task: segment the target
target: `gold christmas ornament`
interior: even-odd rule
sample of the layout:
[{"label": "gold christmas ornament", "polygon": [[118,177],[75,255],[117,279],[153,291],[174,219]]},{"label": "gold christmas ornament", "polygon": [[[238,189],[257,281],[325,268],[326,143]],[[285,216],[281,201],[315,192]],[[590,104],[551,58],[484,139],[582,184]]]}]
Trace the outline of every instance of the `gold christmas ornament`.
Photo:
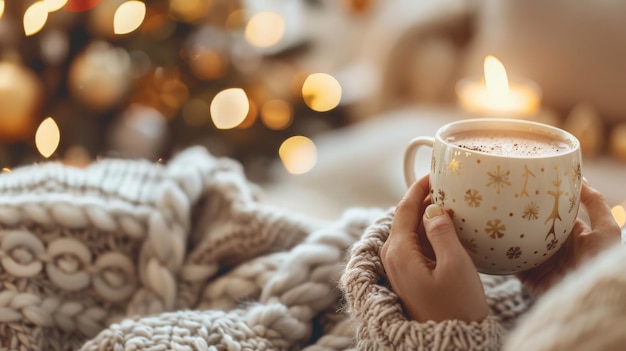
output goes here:
[{"label": "gold christmas ornament", "polygon": [[578,138],[581,144],[581,149],[583,156],[595,156],[601,151],[604,141],[604,125],[596,109],[592,106],[586,103],[580,103],[572,109],[564,122],[563,128],[571,133]]},{"label": "gold christmas ornament", "polygon": [[32,136],[34,123],[41,103],[41,84],[36,76],[31,70],[16,62],[8,61],[0,62],[0,140],[7,142],[22,140]]},{"label": "gold christmas ornament", "polygon": [[68,79],[69,89],[74,97],[91,108],[98,110],[105,110],[110,108],[122,98],[130,87],[131,65],[129,54],[123,49],[115,48],[104,42],[94,42],[88,46],[86,50],[75,58],[71,65]]},{"label": "gold christmas ornament", "polygon": [[622,122],[615,126],[611,129],[610,138],[610,149],[611,155],[620,160],[626,161],[626,122]]}]

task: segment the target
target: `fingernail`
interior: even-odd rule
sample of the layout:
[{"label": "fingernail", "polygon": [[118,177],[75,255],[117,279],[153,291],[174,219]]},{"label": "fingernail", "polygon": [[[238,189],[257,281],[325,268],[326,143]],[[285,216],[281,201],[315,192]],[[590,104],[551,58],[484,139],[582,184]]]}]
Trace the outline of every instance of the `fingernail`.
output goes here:
[{"label": "fingernail", "polygon": [[589,182],[586,177],[584,177],[583,175],[582,180],[585,184],[590,185]]},{"label": "fingernail", "polygon": [[427,219],[431,219],[432,218],[443,214],[444,213],[443,209],[439,206],[434,204],[431,204],[426,208],[425,215]]}]

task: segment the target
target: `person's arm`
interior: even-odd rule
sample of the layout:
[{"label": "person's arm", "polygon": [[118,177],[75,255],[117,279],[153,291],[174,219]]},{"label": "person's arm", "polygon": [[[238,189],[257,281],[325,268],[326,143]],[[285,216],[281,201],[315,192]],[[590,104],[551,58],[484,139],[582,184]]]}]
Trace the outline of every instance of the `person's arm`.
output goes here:
[{"label": "person's arm", "polygon": [[[356,348],[361,349],[376,349],[399,350],[405,349],[438,350],[496,350],[500,348],[503,330],[497,317],[491,315],[477,271],[458,240],[449,216],[437,207],[425,208],[428,191],[428,178],[424,177],[411,187],[396,209],[395,213],[390,213],[368,228],[361,239],[352,248],[347,266],[341,278],[340,286],[344,292],[347,309],[356,325]],[[432,243],[431,249],[427,243]]]}]

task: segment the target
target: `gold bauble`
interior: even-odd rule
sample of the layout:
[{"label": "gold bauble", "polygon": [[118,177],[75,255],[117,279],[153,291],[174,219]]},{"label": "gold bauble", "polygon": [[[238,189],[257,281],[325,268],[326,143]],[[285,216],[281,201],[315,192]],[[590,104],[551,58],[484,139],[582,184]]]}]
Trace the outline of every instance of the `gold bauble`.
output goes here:
[{"label": "gold bauble", "polygon": [[33,127],[41,102],[42,89],[41,84],[35,74],[28,68],[18,63],[9,61],[0,62],[0,140],[3,142],[9,142],[26,139],[33,133]]},{"label": "gold bauble", "polygon": [[96,110],[102,110],[109,109],[121,100],[123,96],[127,93],[131,83],[131,64],[129,54],[123,49],[113,47],[104,42],[94,42],[87,47],[85,51],[78,55],[71,64],[68,79],[69,89],[74,98],[82,102],[89,107]]}]

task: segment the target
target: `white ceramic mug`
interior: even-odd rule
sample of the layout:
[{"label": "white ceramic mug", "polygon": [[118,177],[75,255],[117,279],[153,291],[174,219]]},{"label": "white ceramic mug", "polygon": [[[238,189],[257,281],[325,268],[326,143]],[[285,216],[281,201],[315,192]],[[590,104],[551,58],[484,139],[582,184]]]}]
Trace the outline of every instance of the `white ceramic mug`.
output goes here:
[{"label": "white ceramic mug", "polygon": [[[491,274],[510,274],[536,267],[554,254],[567,239],[575,222],[580,202],[582,161],[579,141],[571,134],[558,128],[539,123],[516,119],[479,118],[462,120],[450,123],[440,128],[434,138],[427,136],[414,138],[407,146],[404,157],[404,173],[407,187],[416,181],[415,164],[417,150],[424,146],[432,148],[432,154],[430,171],[431,201],[451,213],[458,236],[480,272]],[[454,139],[466,132],[477,135],[514,133],[522,132],[540,138],[550,138],[562,147],[559,152],[534,155],[514,156],[470,149],[456,144]]]}]

